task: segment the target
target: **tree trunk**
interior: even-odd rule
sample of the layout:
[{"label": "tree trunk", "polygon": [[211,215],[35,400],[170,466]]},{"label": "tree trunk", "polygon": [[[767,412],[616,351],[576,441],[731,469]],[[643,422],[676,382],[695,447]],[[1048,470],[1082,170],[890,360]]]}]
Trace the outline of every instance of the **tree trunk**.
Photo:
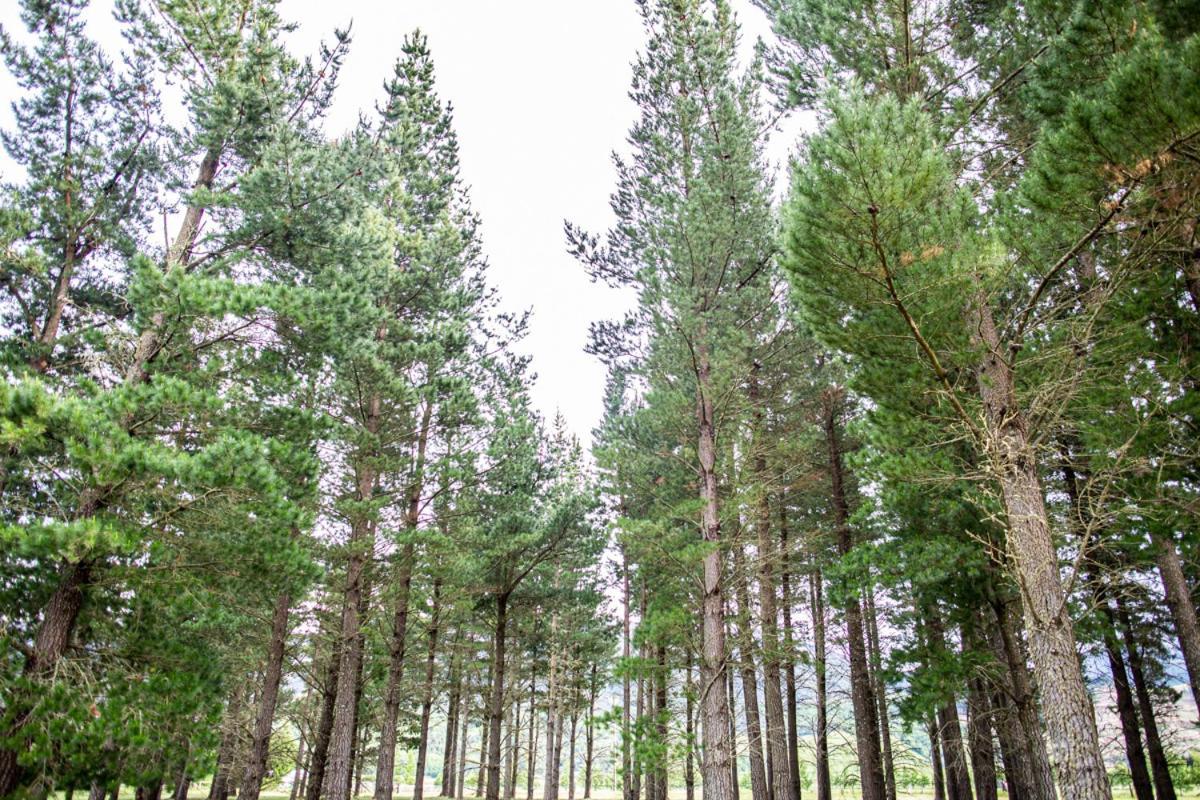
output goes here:
[{"label": "tree trunk", "polygon": [[428,646],[423,691],[414,787],[412,800],[422,800],[423,796],[430,721],[434,694],[434,683],[440,616],[440,601],[441,579],[435,578],[433,584],[431,618],[428,634]]},{"label": "tree trunk", "polygon": [[752,796],[753,800],[769,800],[770,791],[766,775],[756,674],[753,658],[753,631],[750,624],[751,609],[748,601],[747,580],[746,573],[741,544],[734,544],[732,549],[737,599],[739,607],[734,619],[737,626],[738,642],[741,657],[740,666],[745,724],[747,734]]},{"label": "tree trunk", "polygon": [[864,594],[864,606],[866,611],[867,637],[873,687],[877,703],[880,732],[882,762],[884,773],[886,800],[896,800],[897,791],[891,738],[890,717],[887,701],[886,689],[882,676],[882,656],[875,603],[872,595],[869,591]]},{"label": "tree trunk", "polygon": [[1007,547],[1023,601],[1026,623],[1053,763],[1064,800],[1094,800],[1111,797],[1111,790],[1100,747],[1093,707],[1081,674],[1072,622],[1069,618],[1055,547],[1052,539],[1036,459],[1023,412],[1017,404],[1014,373],[1005,357],[989,304],[982,297],[976,302],[971,328],[988,351],[979,370],[979,391],[986,419],[987,447],[1001,491],[1007,519]]},{"label": "tree trunk", "polygon": [[534,777],[536,769],[537,738],[538,730],[536,711],[536,680],[531,664],[530,677],[530,691],[529,714],[530,727],[528,743],[526,787],[527,793],[526,800],[532,800],[534,788]]},{"label": "tree trunk", "polygon": [[595,703],[598,690],[597,673],[597,664],[593,662],[590,669],[588,716],[585,723],[585,737],[584,786],[583,800],[591,800],[592,779],[593,775]]},{"label": "tree trunk", "polygon": [[[504,797],[510,800],[515,797],[516,784],[520,749],[520,735],[522,730],[521,719],[521,703],[519,698],[514,698],[510,703],[510,717],[511,721],[507,773],[505,784]],[[514,682],[519,673],[519,668],[514,668]]]},{"label": "tree trunk", "polygon": [[[850,664],[851,693],[854,712],[858,760],[863,800],[885,800],[885,786],[882,768],[878,730],[877,706],[873,695],[866,653],[861,608],[856,598],[850,594],[844,612],[846,622]],[[838,420],[841,397],[841,390],[831,389],[824,394],[824,423],[831,482],[831,497],[837,534],[838,552],[844,557],[851,551],[852,539],[849,524],[849,506],[845,488],[841,446],[838,434]]]},{"label": "tree trunk", "polygon": [[[967,696],[968,714],[967,731],[976,800],[998,800],[997,779],[992,729],[992,711],[982,680],[976,675],[970,675],[967,681]],[[978,649],[979,644],[973,626],[964,626],[962,648],[964,660],[970,652]],[[1020,800],[1025,795],[1012,795],[1016,800]]]},{"label": "tree trunk", "polygon": [[568,800],[575,800],[576,796],[576,771],[575,766],[578,713],[571,715],[571,722],[568,755]]},{"label": "tree trunk", "polygon": [[932,779],[934,800],[945,800],[946,797],[941,750],[937,723],[932,717],[927,724],[928,735],[930,742],[930,751],[932,770]]},{"label": "tree trunk", "polygon": [[465,687],[462,701],[465,705],[461,712],[461,720],[458,746],[457,769],[457,775],[455,783],[457,798],[464,798],[466,794],[466,781],[467,749],[469,734],[470,700],[470,683],[469,679]]},{"label": "tree trunk", "polygon": [[504,693],[508,597],[505,593],[496,596],[496,619],[494,631],[492,661],[487,720],[487,731],[484,737],[488,739],[488,746],[486,763],[487,777],[486,800],[500,800],[500,740]]},{"label": "tree trunk", "polygon": [[816,706],[815,751],[815,764],[817,800],[832,800],[832,787],[829,757],[827,703],[827,670],[824,591],[821,569],[815,566],[810,574],[811,609],[813,628],[815,701]]},{"label": "tree trunk", "polygon": [[216,768],[208,796],[209,800],[227,800],[230,790],[230,778],[236,756],[238,733],[238,717],[240,712],[243,690],[238,686],[231,695],[226,710],[218,753]]},{"label": "tree trunk", "polygon": [[557,747],[557,741],[560,734],[561,722],[559,715],[560,696],[558,661],[558,615],[556,610],[552,610],[548,644],[549,654],[549,673],[546,688],[546,724],[545,761],[543,791],[543,800],[558,800],[559,790],[559,773],[560,765]]},{"label": "tree trunk", "polygon": [[243,800],[258,800],[266,770],[275,711],[279,693],[286,642],[289,630],[289,613],[292,600],[290,592],[285,591],[278,596],[273,613],[271,636],[262,688],[259,694],[259,707],[250,745],[250,751],[238,796]]},{"label": "tree trunk", "polygon": [[770,800],[791,800],[796,783],[792,777],[792,765],[788,750],[788,735],[780,684],[780,647],[775,571],[777,561],[776,542],[771,526],[769,491],[772,481],[768,472],[766,456],[767,438],[764,407],[759,377],[762,364],[754,360],[748,385],[748,397],[752,410],[755,443],[753,471],[758,487],[756,527],[758,555],[758,572],[763,674],[763,693]]},{"label": "tree trunk", "polygon": [[[624,800],[634,800],[632,785],[632,745],[631,706],[631,679],[629,670],[625,669],[622,674],[623,693],[621,739],[622,761],[622,783]],[[623,619],[622,652],[624,661],[627,665],[631,657],[631,608],[630,573],[628,554],[622,546],[623,568],[622,572],[623,590]]]},{"label": "tree trunk", "polygon": [[792,612],[793,602],[790,567],[791,561],[784,498],[781,494],[779,505],[780,531],[780,543],[782,572],[781,576],[785,666],[787,729],[787,754],[791,787],[786,800],[801,800],[801,781],[798,751],[798,710],[795,665],[795,648],[792,629]]},{"label": "tree trunk", "polygon": [[1131,619],[1119,594],[1117,600],[1118,612],[1144,731],[1157,800],[1176,800],[1176,794],[1160,734],[1149,689],[1144,672],[1140,648],[1134,635]]},{"label": "tree trunk", "polygon": [[1170,610],[1181,652],[1188,674],[1194,701],[1200,707],[1200,625],[1185,576],[1177,547],[1173,539],[1154,532],[1152,527],[1152,544],[1164,591],[1166,604]]},{"label": "tree trunk", "polygon": [[375,776],[376,781],[374,795],[374,800],[391,800],[393,793],[397,731],[407,636],[407,627],[415,553],[415,546],[409,541],[403,545],[398,559],[396,580],[397,590],[389,650],[389,665],[383,705],[383,715]]},{"label": "tree trunk", "polygon": [[[740,782],[738,777],[737,738],[735,723],[737,713],[735,671],[726,669],[727,681],[729,718],[729,739],[734,755],[730,760],[730,775],[735,799],[740,799]],[[703,784],[703,770],[702,772],[702,786]]]},{"label": "tree trunk", "polygon": [[694,695],[695,687],[692,677],[692,654],[689,649],[686,677],[687,684],[685,692],[686,707],[685,712],[685,731],[686,743],[684,773],[686,800],[695,800],[695,778],[694,757],[695,735],[695,708]]},{"label": "tree trunk", "polygon": [[939,734],[945,771],[946,785],[949,800],[972,800],[973,797],[968,772],[966,755],[962,739],[959,714],[954,698],[949,698],[938,711],[938,719],[940,727]]},{"label": "tree trunk", "polygon": [[724,637],[721,536],[717,486],[715,426],[710,356],[705,331],[701,331],[699,341],[695,343],[697,388],[696,411],[698,426],[699,496],[701,507],[701,535],[711,549],[703,558],[703,647],[701,663],[701,692],[700,701],[704,746],[702,773],[706,800],[732,800],[734,793],[731,778],[732,744],[729,737],[730,711],[724,692],[726,653]]},{"label": "tree trunk", "polygon": [[443,755],[443,765],[441,797],[452,798],[456,796],[455,767],[455,759],[462,691],[462,679],[459,656],[457,650],[452,658],[449,683],[450,691],[448,702],[448,711],[446,740]]},{"label": "tree trunk", "polygon": [[[668,702],[668,688],[667,684],[668,668],[666,658],[666,646],[660,643],[657,648],[657,669],[654,677],[655,691],[655,721],[657,738],[664,752],[669,752],[669,736],[668,725],[670,713]],[[656,760],[651,778],[655,786],[655,800],[668,800],[668,756]]]},{"label": "tree trunk", "polygon": [[[488,788],[492,766],[495,765],[497,779],[499,776],[499,749],[502,744],[499,740],[500,722],[496,724],[495,737],[492,730],[491,717],[492,710],[490,694],[486,698],[481,691],[481,703],[484,707],[483,722],[481,729],[480,747],[474,797],[483,797]],[[485,685],[490,693],[495,672],[494,657],[494,649],[489,661]],[[503,685],[501,685],[501,718],[503,713]],[[492,744],[495,743],[495,756],[493,759]],[[500,786],[497,782],[496,791],[498,796]]]},{"label": "tree trunk", "polygon": [[340,672],[342,667],[342,642],[339,636],[334,635],[332,639],[330,660],[328,665],[322,700],[322,709],[311,750],[310,765],[308,772],[305,800],[316,800],[320,798],[327,760]]}]

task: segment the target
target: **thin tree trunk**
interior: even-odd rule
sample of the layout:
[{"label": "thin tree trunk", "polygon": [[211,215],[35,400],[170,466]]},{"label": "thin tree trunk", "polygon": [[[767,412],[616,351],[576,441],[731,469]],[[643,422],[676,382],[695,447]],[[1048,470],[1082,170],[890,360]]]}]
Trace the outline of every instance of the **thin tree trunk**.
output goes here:
[{"label": "thin tree trunk", "polygon": [[1154,532],[1152,525],[1152,544],[1164,591],[1166,604],[1170,610],[1181,652],[1188,674],[1194,702],[1200,706],[1200,625],[1185,576],[1175,540]]},{"label": "thin tree trunk", "polygon": [[571,715],[570,735],[568,753],[568,800],[575,800],[576,796],[576,770],[575,766],[578,714],[576,713]]},{"label": "thin tree trunk", "polygon": [[779,505],[781,562],[782,568],[781,580],[785,666],[787,729],[787,753],[791,791],[786,797],[790,800],[801,800],[801,781],[798,751],[798,711],[795,663],[795,647],[792,628],[793,595],[791,585],[791,553],[789,545],[785,501],[781,494]]},{"label": "thin tree trunk", "polygon": [[1143,726],[1157,800],[1176,800],[1176,794],[1157,722],[1151,697],[1144,670],[1140,648],[1134,635],[1131,619],[1119,594],[1117,600],[1119,617]]},{"label": "thin tree trunk", "polygon": [[[968,676],[967,687],[968,720],[967,724],[968,738],[976,800],[998,800],[997,780],[991,719],[992,713],[986,692],[978,676]],[[979,645],[971,627],[965,627],[961,646],[964,657]],[[1024,795],[1012,795],[1019,800]]]},{"label": "thin tree trunk", "polygon": [[896,800],[897,791],[891,738],[890,717],[887,701],[886,689],[882,676],[882,653],[879,635],[876,609],[872,594],[868,591],[864,596],[865,603],[868,644],[873,686],[877,703],[880,728],[881,751],[887,800]]},{"label": "thin tree trunk", "polygon": [[827,705],[827,670],[824,591],[822,573],[819,567],[814,567],[810,575],[811,608],[813,628],[815,701],[816,704],[815,764],[817,800],[832,800],[832,788],[829,755]]},{"label": "thin tree trunk", "polygon": [[692,676],[692,654],[689,648],[686,676],[687,685],[685,692],[686,705],[685,712],[685,731],[686,743],[684,773],[684,778],[686,793],[686,800],[695,800],[695,775],[694,758],[695,736],[695,706],[694,697],[695,687]]},{"label": "thin tree trunk", "polygon": [[461,799],[466,796],[467,745],[468,747],[470,712],[470,681],[468,680],[464,689],[462,702],[465,704],[461,712],[461,722],[458,746],[457,771],[457,777],[455,782],[457,797]]},{"label": "thin tree trunk", "polygon": [[930,753],[931,757],[933,790],[934,800],[945,800],[946,796],[940,741],[937,722],[932,717],[927,724],[928,735],[930,742]]},{"label": "thin tree trunk", "polygon": [[209,800],[227,800],[230,790],[230,780],[236,756],[238,733],[238,717],[240,713],[243,691],[239,686],[232,694],[225,713],[225,718],[218,753],[216,768],[208,796]]},{"label": "thin tree trunk", "polygon": [[[752,796],[753,800],[769,800],[770,790],[766,775],[756,673],[753,657],[753,633],[750,623],[751,608],[748,601],[747,578],[735,578],[736,592],[739,609],[733,620],[737,626],[738,642],[741,657],[740,668],[743,697],[744,716],[748,741]],[[734,544],[732,551],[735,576],[747,575],[741,545]]]},{"label": "thin tree trunk", "polygon": [[538,728],[536,710],[536,681],[531,664],[529,716],[530,724],[527,765],[526,788],[527,793],[526,800],[532,800],[534,788],[534,779],[536,768],[536,763]]},{"label": "thin tree trunk", "polygon": [[422,800],[423,796],[430,721],[432,711],[434,692],[434,683],[440,616],[440,600],[441,582],[440,578],[435,578],[433,583],[431,617],[428,633],[428,644],[423,691],[414,787],[412,800]]},{"label": "thin tree trunk", "polygon": [[[885,800],[885,783],[882,769],[878,728],[877,708],[872,689],[866,654],[861,607],[855,597],[850,596],[844,609],[850,659],[851,694],[854,713],[858,760],[863,800]],[[846,556],[853,545],[849,523],[849,506],[844,483],[844,470],[841,445],[838,434],[838,419],[842,400],[840,390],[830,389],[824,395],[824,423],[831,482],[831,496],[837,535],[837,544],[840,555]]]},{"label": "thin tree trunk", "polygon": [[732,742],[729,737],[730,711],[723,688],[726,658],[722,572],[721,536],[716,466],[716,437],[710,357],[706,330],[702,330],[695,345],[697,386],[696,413],[698,425],[697,447],[699,466],[699,497],[701,505],[701,534],[711,549],[703,558],[703,644],[701,665],[702,685],[700,703],[704,744],[703,781],[706,800],[732,800],[734,793],[731,783]]},{"label": "thin tree trunk", "polygon": [[397,589],[389,649],[388,673],[384,696],[383,711],[375,777],[374,800],[392,800],[393,792],[397,730],[407,637],[407,627],[415,553],[415,546],[409,541],[403,545],[398,559],[396,583]]},{"label": "thin tree trunk", "polygon": [[[488,696],[481,691],[481,703],[484,709],[474,796],[481,797],[490,790],[489,781],[493,765],[495,765],[497,780],[499,776],[499,749],[501,744],[499,740],[500,725],[498,721],[495,727],[495,736],[493,736],[492,715],[492,706],[490,693],[495,673],[495,650],[493,649],[488,662],[487,678],[484,685],[488,688]],[[501,685],[501,700],[500,717],[503,713],[503,685]],[[495,743],[495,757],[493,757],[492,743]],[[499,783],[497,782],[496,788],[497,798],[499,791]]]},{"label": "thin tree trunk", "polygon": [[[441,797],[452,798],[456,796],[456,763],[455,759],[462,691],[462,679],[459,654],[456,649],[451,661],[451,669],[449,682],[450,692],[448,703],[446,743],[443,754],[443,775]],[[455,637],[456,641],[460,638],[461,630]]]},{"label": "thin tree trunk", "polygon": [[488,703],[487,726],[484,736],[487,741],[487,756],[486,760],[487,778],[486,796],[488,800],[500,800],[500,741],[504,694],[508,598],[507,594],[501,594],[496,596],[496,618],[493,639],[490,694]]},{"label": "thin tree trunk", "polygon": [[342,667],[342,639],[334,633],[332,639],[330,660],[328,665],[322,700],[322,709],[311,750],[310,765],[308,772],[305,800],[318,800],[323,782],[333,721],[333,717],[340,672]]},{"label": "thin tree trunk", "polygon": [[[621,740],[622,758],[622,783],[624,800],[634,800],[632,779],[631,676],[626,668],[623,672],[623,694]],[[623,590],[623,619],[622,652],[624,661],[627,665],[631,657],[631,610],[630,569],[627,551],[622,547],[623,568],[622,572]]]},{"label": "thin tree trunk", "polygon": [[266,770],[275,711],[279,693],[292,599],[290,592],[285,591],[278,596],[272,618],[272,630],[262,688],[259,694],[259,707],[250,745],[250,751],[238,796],[244,800],[258,800]]},{"label": "thin tree trunk", "polygon": [[949,800],[972,800],[973,796],[967,766],[967,760],[962,738],[959,715],[954,698],[949,698],[938,711],[939,733],[944,764],[947,790]]},{"label": "thin tree trunk", "polygon": [[[510,713],[512,720],[507,774],[505,790],[505,797],[512,800],[515,796],[520,750],[520,736],[522,731],[521,716],[521,703],[519,697],[514,697],[510,704]],[[514,683],[519,673],[519,668],[514,668]]]},{"label": "thin tree trunk", "polygon": [[[668,747],[668,724],[669,714],[667,676],[666,646],[660,643],[657,648],[657,669],[654,677],[655,689],[655,721],[657,737],[664,750]],[[665,757],[656,761],[651,778],[655,785],[655,800],[667,800],[668,788],[668,767],[667,758]]]},{"label": "thin tree trunk", "polygon": [[776,539],[771,527],[769,488],[772,482],[766,459],[767,437],[764,408],[760,380],[761,363],[754,360],[748,385],[748,396],[752,409],[755,442],[753,471],[759,490],[755,523],[758,553],[758,570],[763,676],[763,698],[768,770],[768,795],[771,800],[791,800],[796,784],[792,777],[792,760],[789,755],[787,726],[780,686],[780,644],[775,572],[777,562]]},{"label": "thin tree trunk", "polygon": [[591,795],[593,772],[595,702],[598,689],[597,674],[597,664],[593,662],[590,669],[588,716],[585,723],[585,736],[584,787],[583,800],[591,800]]},{"label": "thin tree trunk", "polygon": [[[730,760],[730,774],[735,800],[740,798],[740,783],[738,775],[737,741],[736,722],[737,711],[736,696],[735,670],[726,670],[727,682],[729,717],[729,735],[733,756]],[[703,770],[702,772],[702,786],[703,784]]]},{"label": "thin tree trunk", "polygon": [[559,790],[559,770],[560,766],[557,748],[557,741],[560,733],[561,721],[559,716],[560,694],[558,667],[558,618],[557,611],[552,611],[548,645],[549,649],[549,672],[546,691],[546,724],[545,761],[543,791],[543,800],[558,800]]}]

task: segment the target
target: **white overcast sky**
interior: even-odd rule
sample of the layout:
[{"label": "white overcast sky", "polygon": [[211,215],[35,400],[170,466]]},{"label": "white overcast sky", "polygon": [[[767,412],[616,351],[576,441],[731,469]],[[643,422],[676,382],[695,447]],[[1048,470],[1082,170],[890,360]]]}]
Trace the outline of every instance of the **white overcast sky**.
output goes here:
[{"label": "white overcast sky", "polygon": [[[536,405],[548,418],[559,410],[586,445],[600,416],[604,374],[602,366],[583,351],[590,322],[621,316],[632,296],[589,281],[580,265],[566,253],[561,227],[565,218],[601,233],[613,222],[607,201],[615,180],[610,153],[625,150],[625,136],[637,113],[628,96],[631,64],[645,37],[635,0],[281,0],[282,16],[300,24],[290,43],[297,54],[315,52],[317,42],[352,22],[352,44],[341,78],[328,132],[338,134],[352,126],[361,112],[372,112],[407,33],[418,27],[428,36],[441,96],[453,104],[461,151],[462,174],[483,222],[482,233],[492,284],[498,287],[507,310],[532,309],[531,330],[519,349],[532,355],[537,380],[531,391]],[[757,37],[769,37],[767,19],[746,0],[733,2],[743,26],[743,48],[748,56]],[[104,0],[94,0],[94,36],[111,49],[120,46]],[[14,0],[0,2],[0,24],[12,31],[22,30]],[[786,155],[795,137],[778,136],[771,152]],[[11,97],[15,87],[6,74],[0,77],[0,97]],[[0,125],[12,124],[8,101],[0,109]]]}]

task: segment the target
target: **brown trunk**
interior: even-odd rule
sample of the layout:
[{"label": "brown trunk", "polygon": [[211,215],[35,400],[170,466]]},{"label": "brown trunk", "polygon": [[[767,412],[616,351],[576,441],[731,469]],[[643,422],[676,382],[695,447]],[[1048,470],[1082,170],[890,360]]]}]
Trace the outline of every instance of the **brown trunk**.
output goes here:
[{"label": "brown trunk", "polygon": [[[751,611],[748,600],[747,581],[744,577],[735,577],[738,611],[734,618],[737,627],[738,645],[741,657],[740,669],[743,697],[744,716],[747,734],[752,796],[753,800],[769,800],[770,789],[768,785],[763,754],[763,745],[756,673],[753,658],[753,632],[749,623]],[[746,576],[741,544],[733,544],[732,550],[735,576]]]},{"label": "brown trunk", "polygon": [[[792,630],[792,614],[793,602],[790,567],[791,561],[784,499],[781,495],[779,505],[781,562],[782,568],[781,578],[785,668],[787,727],[787,754],[789,766],[790,794],[784,796],[790,800],[801,800],[801,781],[798,752],[798,711],[795,663],[795,647]],[[820,730],[824,733],[823,723]],[[823,707],[819,713],[824,713]],[[816,634],[814,625],[814,639]]]},{"label": "brown trunk", "polygon": [[704,746],[702,773],[706,800],[732,800],[735,791],[730,783],[732,754],[730,731],[730,710],[724,694],[726,654],[724,638],[721,537],[716,466],[716,438],[710,356],[705,338],[706,332],[702,331],[695,348],[697,357],[697,386],[696,413],[698,426],[699,496],[701,507],[701,535],[711,549],[703,558],[703,639],[700,704]]},{"label": "brown trunk", "polygon": [[536,711],[536,681],[531,664],[529,714],[530,728],[528,742],[526,786],[527,793],[526,800],[533,800],[534,778],[536,768],[536,758],[538,729]]},{"label": "brown trunk", "polygon": [[[521,731],[521,703],[519,698],[514,698],[509,705],[509,716],[510,720],[509,733],[509,742],[504,792],[504,796],[510,800],[515,797],[516,782],[520,748],[519,744]],[[519,667],[514,667],[514,675],[519,675]]]},{"label": "brown trunk", "polygon": [[322,708],[313,740],[306,787],[305,800],[318,800],[327,764],[328,748],[332,729],[337,690],[342,663],[342,642],[340,636],[334,635],[332,639],[330,659],[322,692]]},{"label": "brown trunk", "polygon": [[934,800],[945,800],[946,796],[944,780],[941,749],[937,722],[931,718],[927,725],[928,734],[930,742],[930,749]]},{"label": "brown trunk", "polygon": [[864,606],[866,613],[867,635],[873,687],[877,704],[880,727],[881,752],[887,800],[896,800],[897,793],[891,737],[890,716],[887,701],[886,689],[882,676],[882,654],[878,629],[877,615],[873,595],[867,591],[864,595]]},{"label": "brown trunk", "polygon": [[695,687],[692,676],[692,662],[693,656],[689,649],[686,677],[687,684],[685,692],[685,733],[686,743],[684,773],[686,800],[695,800],[695,773],[694,760],[695,738],[695,710],[694,695]]},{"label": "brown trunk", "polygon": [[238,797],[244,800],[258,800],[266,770],[276,704],[278,699],[287,636],[289,631],[288,625],[291,602],[291,593],[284,591],[277,599],[273,613],[271,636],[262,687],[259,696],[259,707],[250,744],[250,750]]},{"label": "brown trunk", "polygon": [[492,660],[486,732],[484,737],[488,739],[488,748],[486,761],[487,781],[486,800],[500,800],[500,740],[504,693],[507,615],[508,595],[501,594],[496,597],[496,621],[494,631]]},{"label": "brown trunk", "polygon": [[578,715],[574,713],[571,718],[571,723],[568,754],[568,800],[575,800],[576,796],[576,771],[575,764]]},{"label": "brown trunk", "polygon": [[[655,688],[655,722],[657,738],[661,746],[666,750],[669,744],[668,724],[670,715],[668,701],[666,646],[660,643],[657,648],[656,671],[654,678]],[[656,760],[651,775],[655,788],[654,797],[658,800],[667,800],[668,788],[668,758],[664,757]]]},{"label": "brown trunk", "polygon": [[817,800],[832,800],[832,790],[829,754],[827,708],[827,676],[824,588],[821,569],[815,566],[810,574],[811,607],[813,630],[815,702],[816,706],[815,747],[815,764]]},{"label": "brown trunk", "polygon": [[1176,800],[1176,794],[1160,734],[1149,689],[1144,672],[1140,648],[1134,635],[1131,619],[1120,595],[1117,595],[1118,612],[1142,723],[1146,738],[1146,742],[1157,800]]},{"label": "brown trunk", "polygon": [[[621,716],[622,782],[624,800],[633,800],[632,773],[631,678],[627,668],[623,673],[623,700]],[[630,570],[628,554],[622,546],[623,568],[622,572],[623,592],[623,615],[622,656],[627,665],[631,656],[631,607]]]},{"label": "brown trunk", "polygon": [[452,658],[449,681],[450,691],[448,702],[448,713],[446,729],[446,740],[443,755],[442,784],[441,797],[451,798],[456,796],[456,768],[455,758],[462,690],[462,677],[460,671],[460,658],[456,650]]},{"label": "brown trunk", "polygon": [[407,626],[415,552],[414,544],[410,542],[404,544],[399,555],[396,580],[397,590],[389,648],[388,673],[384,697],[383,710],[376,770],[375,800],[390,800],[393,794],[394,771],[397,730],[407,637]]},{"label": "brown trunk", "polygon": [[735,724],[737,714],[735,672],[734,670],[726,670],[729,714],[729,738],[734,755],[730,760],[730,775],[735,799],[740,800],[740,784],[738,776],[737,741],[737,734]]},{"label": "brown trunk", "polygon": [[588,714],[585,724],[584,794],[582,800],[591,800],[591,795],[593,771],[595,702],[598,689],[597,663],[592,662],[590,670]]},{"label": "brown trunk", "polygon": [[756,360],[752,368],[748,391],[748,398],[752,408],[755,442],[753,469],[759,492],[755,525],[757,535],[759,592],[763,674],[763,698],[768,769],[768,794],[771,800],[792,800],[794,788],[799,785],[792,779],[792,765],[788,750],[788,735],[780,683],[780,644],[775,574],[777,559],[775,536],[771,528],[771,516],[768,490],[772,481],[768,473],[766,457],[767,435],[759,375],[762,366]]},{"label": "brown trunk", "polygon": [[1177,547],[1173,539],[1159,534],[1152,534],[1152,544],[1164,591],[1166,604],[1170,610],[1181,652],[1188,674],[1194,701],[1200,706],[1200,625],[1185,576]]},{"label": "brown trunk", "polygon": [[[858,761],[863,800],[885,800],[886,793],[881,761],[877,709],[868,668],[861,609],[857,599],[851,596],[844,609],[850,660],[851,695],[854,712]],[[824,394],[824,424],[831,483],[831,497],[837,534],[838,553],[845,557],[853,547],[849,523],[849,508],[844,481],[844,471],[838,427],[839,410],[842,401],[841,390],[831,389]]]},{"label": "brown trunk", "polygon": [[551,621],[549,635],[549,672],[546,691],[546,755],[543,788],[543,800],[558,800],[559,790],[559,774],[560,764],[558,746],[558,738],[561,733],[561,721],[559,712],[560,698],[558,659],[558,615],[556,610],[551,612]]},{"label": "brown trunk", "polygon": [[208,796],[209,800],[227,800],[230,793],[230,778],[236,757],[238,733],[238,723],[237,718],[240,713],[242,691],[239,687],[231,696],[226,711],[218,753],[216,768]]},{"label": "brown trunk", "polygon": [[968,772],[966,755],[962,739],[959,716],[956,704],[952,697],[938,710],[939,734],[945,771],[947,793],[949,800],[972,800],[972,792]]},{"label": "brown trunk", "polygon": [[[969,675],[967,682],[967,704],[968,712],[967,731],[976,800],[998,800],[998,793],[992,725],[993,713],[984,684],[979,675]],[[979,651],[980,645],[973,625],[964,626],[962,645],[964,661],[971,653]],[[1016,800],[1020,800],[1024,795],[1011,795]]]},{"label": "brown trunk", "polygon": [[1007,547],[1023,602],[1027,630],[1049,742],[1049,748],[1063,800],[1096,800],[1112,796],[1099,742],[1093,707],[1082,677],[1075,640],[1050,529],[1036,460],[1024,414],[1017,404],[1014,373],[1004,354],[989,304],[981,296],[976,303],[971,327],[988,353],[979,369],[979,389],[986,419],[986,447],[1000,487],[1007,519]]},{"label": "brown trunk", "polygon": [[458,747],[456,787],[456,797],[463,798],[466,794],[466,782],[467,750],[469,730],[470,704],[470,680],[468,680],[463,694],[460,729]]},{"label": "brown trunk", "polygon": [[[490,690],[493,684],[495,649],[489,655],[487,677],[484,685],[490,694],[486,697],[481,691],[481,703],[484,708],[476,782],[474,797],[483,797],[488,785],[490,770],[494,764],[498,778],[499,764],[499,749],[502,743],[498,741],[500,724],[496,724],[496,736],[492,736]],[[492,757],[492,744],[494,740],[496,749],[496,758]],[[503,686],[501,686],[501,716],[503,704]],[[496,790],[498,795],[499,789],[498,783]]]},{"label": "brown trunk", "polygon": [[423,796],[430,721],[434,694],[434,683],[440,616],[440,601],[441,579],[435,578],[433,584],[431,618],[428,634],[428,647],[426,660],[415,776],[412,800],[422,800]]},{"label": "brown trunk", "polygon": [[[989,627],[990,644],[998,662],[1002,665],[1001,692],[1008,708],[1010,703],[1015,715],[1016,740],[1022,746],[1019,751],[1021,762],[1027,766],[1028,794],[1035,800],[1053,800],[1057,798],[1041,732],[1041,724],[1030,684],[1026,658],[1015,628],[1014,616],[1010,611],[1011,600],[1001,597],[992,602],[997,624]],[[1015,773],[1010,778],[1016,780],[1019,774]],[[1027,779],[1023,770],[1019,777]]]}]

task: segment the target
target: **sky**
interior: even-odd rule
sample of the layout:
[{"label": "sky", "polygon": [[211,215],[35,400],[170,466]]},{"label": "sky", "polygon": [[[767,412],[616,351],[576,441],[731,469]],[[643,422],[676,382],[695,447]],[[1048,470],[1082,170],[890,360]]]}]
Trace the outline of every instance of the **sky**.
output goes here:
[{"label": "sky", "polygon": [[[492,284],[498,287],[505,310],[532,310],[529,334],[517,349],[531,355],[537,378],[530,395],[547,419],[559,411],[586,445],[601,414],[605,370],[583,351],[590,322],[620,317],[633,301],[632,294],[592,283],[566,249],[563,234],[564,219],[601,233],[613,223],[607,200],[616,180],[610,154],[625,150],[625,136],[637,114],[628,94],[632,63],[646,36],[633,0],[281,0],[281,15],[300,24],[288,43],[297,54],[315,53],[318,42],[352,23],[352,40],[328,128],[335,135],[352,127],[360,113],[372,113],[406,34],[419,27],[428,37],[441,97],[452,103],[460,143],[461,173],[482,221],[482,238]],[[748,56],[757,37],[770,37],[767,18],[747,0],[734,0],[743,29],[743,49]],[[108,2],[95,0],[91,32],[107,48],[119,47],[115,24],[107,18]],[[0,22],[7,30],[21,30],[15,2],[0,3]],[[781,135],[771,152],[784,156],[794,140]],[[11,97],[15,87],[6,75],[0,76],[0,97]],[[0,126],[11,124],[8,102],[0,106]]]}]

